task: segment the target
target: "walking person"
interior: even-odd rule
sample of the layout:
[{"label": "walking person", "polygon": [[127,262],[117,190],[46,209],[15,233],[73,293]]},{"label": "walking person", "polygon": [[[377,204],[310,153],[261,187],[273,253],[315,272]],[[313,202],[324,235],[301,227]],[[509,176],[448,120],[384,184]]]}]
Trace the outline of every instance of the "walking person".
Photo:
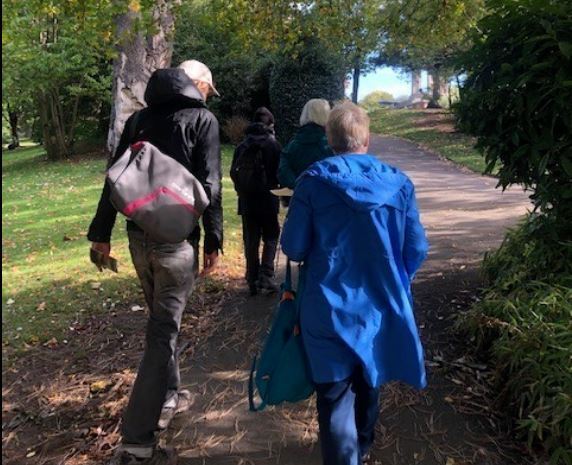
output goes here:
[{"label": "walking person", "polygon": [[300,127],[292,139],[284,148],[281,154],[278,177],[281,186],[294,189],[298,177],[313,163],[333,155],[333,151],[328,144],[325,131],[325,127],[331,107],[328,101],[324,99],[311,99],[304,106],[300,118]]},{"label": "walking person", "polygon": [[[261,290],[276,291],[277,287],[273,281],[274,273],[274,264],[280,231],[278,218],[279,208],[279,199],[269,191],[278,186],[277,172],[279,164],[281,148],[274,135],[274,117],[266,107],[256,109],[253,122],[246,130],[246,138],[235,150],[231,168],[231,174],[238,196],[238,214],[242,217],[244,249],[247,269],[246,276],[251,296],[255,295]],[[260,257],[260,246],[261,238],[263,242],[262,254]]]},{"label": "walking person", "polygon": [[337,155],[313,164],[299,179],[290,206],[281,241],[284,253],[292,260],[303,263],[306,279],[300,299],[300,323],[303,341],[317,393],[317,408],[324,465],[359,465],[363,463],[373,442],[378,410],[378,389],[381,384],[398,379],[420,389],[426,385],[423,351],[413,313],[411,282],[427,254],[428,244],[418,214],[413,184],[405,174],[368,154],[369,136],[369,118],[364,110],[351,103],[344,103],[332,110],[327,123],[327,139]]},{"label": "walking person", "polygon": [[[192,234],[193,247],[188,241],[173,244],[156,242],[133,222],[128,220],[127,229],[132,260],[143,289],[149,310],[145,350],[123,419],[122,428],[122,442],[116,455],[110,463],[114,465],[169,465],[177,463],[175,451],[157,447],[155,431],[166,428],[175,414],[188,409],[193,401],[189,391],[180,390],[180,379],[176,348],[181,319],[196,276],[199,230]],[[146,109],[136,112],[127,121],[111,165],[135,142],[148,141],[180,163],[194,175],[202,185],[211,203],[203,214],[204,238],[204,273],[211,273],[217,265],[218,254],[222,247],[221,164],[218,121],[205,105],[208,95],[217,94],[209,69],[202,63],[195,61],[186,61],[178,68],[156,70],[151,77],[145,91]],[[87,234],[93,249],[108,257],[111,249],[110,240],[117,213],[110,200],[110,186],[106,181],[97,210]]]}]

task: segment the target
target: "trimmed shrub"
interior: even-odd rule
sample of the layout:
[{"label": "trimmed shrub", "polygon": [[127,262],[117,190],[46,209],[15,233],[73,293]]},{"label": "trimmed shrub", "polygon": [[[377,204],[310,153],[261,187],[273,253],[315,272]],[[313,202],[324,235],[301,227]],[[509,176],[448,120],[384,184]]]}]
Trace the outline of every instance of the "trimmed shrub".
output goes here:
[{"label": "trimmed shrub", "polygon": [[299,120],[303,106],[311,98],[322,98],[327,100],[332,104],[337,101],[344,98],[344,86],[345,68],[337,56],[327,51],[316,42],[308,42],[298,57],[294,58],[288,56],[280,57],[274,65],[270,79],[270,93],[271,107],[275,117],[277,137],[282,144],[286,144],[292,137],[299,125]]}]

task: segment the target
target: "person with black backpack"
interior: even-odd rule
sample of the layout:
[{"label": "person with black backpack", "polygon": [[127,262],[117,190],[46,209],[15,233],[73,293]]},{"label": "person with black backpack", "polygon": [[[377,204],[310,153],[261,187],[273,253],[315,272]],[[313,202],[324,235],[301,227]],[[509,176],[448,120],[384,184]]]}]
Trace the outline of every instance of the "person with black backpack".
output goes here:
[{"label": "person with black backpack", "polygon": [[[273,283],[274,271],[274,263],[280,231],[278,219],[279,207],[279,199],[269,191],[278,186],[277,173],[280,159],[281,147],[274,136],[274,117],[266,107],[261,107],[256,110],[253,123],[247,128],[245,140],[236,148],[232,162],[230,175],[238,195],[238,214],[242,216],[244,246],[247,266],[246,277],[251,295],[256,295],[258,290],[277,291],[277,286]],[[263,242],[262,257],[259,253],[261,238]]]}]

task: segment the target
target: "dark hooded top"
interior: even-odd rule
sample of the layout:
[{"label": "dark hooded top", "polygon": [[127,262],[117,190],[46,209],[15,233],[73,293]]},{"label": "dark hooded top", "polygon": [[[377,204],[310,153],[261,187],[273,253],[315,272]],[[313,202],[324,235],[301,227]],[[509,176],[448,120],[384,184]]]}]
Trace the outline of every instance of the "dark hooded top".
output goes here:
[{"label": "dark hooded top", "polygon": [[333,151],[329,146],[324,128],[314,123],[308,123],[298,129],[292,140],[283,149],[280,160],[278,177],[281,185],[289,188],[294,189],[298,177],[311,165],[316,162],[333,155]]},{"label": "dark hooded top", "polygon": [[235,162],[241,155],[249,150],[254,146],[258,146],[262,154],[264,167],[266,174],[267,185],[261,187],[261,192],[249,194],[244,194],[238,193],[238,215],[254,215],[258,216],[275,215],[279,213],[279,199],[269,191],[278,187],[277,173],[280,159],[281,146],[275,137],[272,127],[259,122],[256,122],[249,125],[246,131],[246,136],[244,140],[236,149],[233,158],[233,167]]},{"label": "dark hooded top", "polygon": [[[223,227],[221,197],[221,165],[219,125],[215,116],[208,110],[201,94],[183,70],[175,68],[155,70],[148,83],[144,97],[148,107],[135,113],[127,120],[116,151],[110,163],[111,165],[125,152],[131,143],[143,140],[151,142],[163,152],[175,159],[188,169],[202,183],[211,203],[203,215],[203,224],[205,232],[205,252],[210,253],[222,248],[223,236]],[[89,228],[88,239],[94,242],[109,242],[117,213],[110,201],[110,188],[106,181],[96,214]],[[136,230],[140,228],[129,220],[126,228]],[[197,227],[191,238],[198,240],[200,233]]]}]

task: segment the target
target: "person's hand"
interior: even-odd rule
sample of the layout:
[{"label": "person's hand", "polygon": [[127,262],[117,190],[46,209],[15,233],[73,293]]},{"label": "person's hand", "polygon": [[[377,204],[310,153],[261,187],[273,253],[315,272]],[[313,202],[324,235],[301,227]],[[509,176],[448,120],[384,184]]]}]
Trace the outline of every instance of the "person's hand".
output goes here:
[{"label": "person's hand", "polygon": [[204,254],[204,259],[203,270],[200,276],[204,276],[212,273],[216,267],[218,262],[218,251],[216,251],[209,254],[205,253]]},{"label": "person's hand", "polygon": [[109,242],[105,243],[101,242],[92,242],[91,247],[92,249],[102,253],[105,258],[108,258],[110,254],[111,249],[111,245]]}]

